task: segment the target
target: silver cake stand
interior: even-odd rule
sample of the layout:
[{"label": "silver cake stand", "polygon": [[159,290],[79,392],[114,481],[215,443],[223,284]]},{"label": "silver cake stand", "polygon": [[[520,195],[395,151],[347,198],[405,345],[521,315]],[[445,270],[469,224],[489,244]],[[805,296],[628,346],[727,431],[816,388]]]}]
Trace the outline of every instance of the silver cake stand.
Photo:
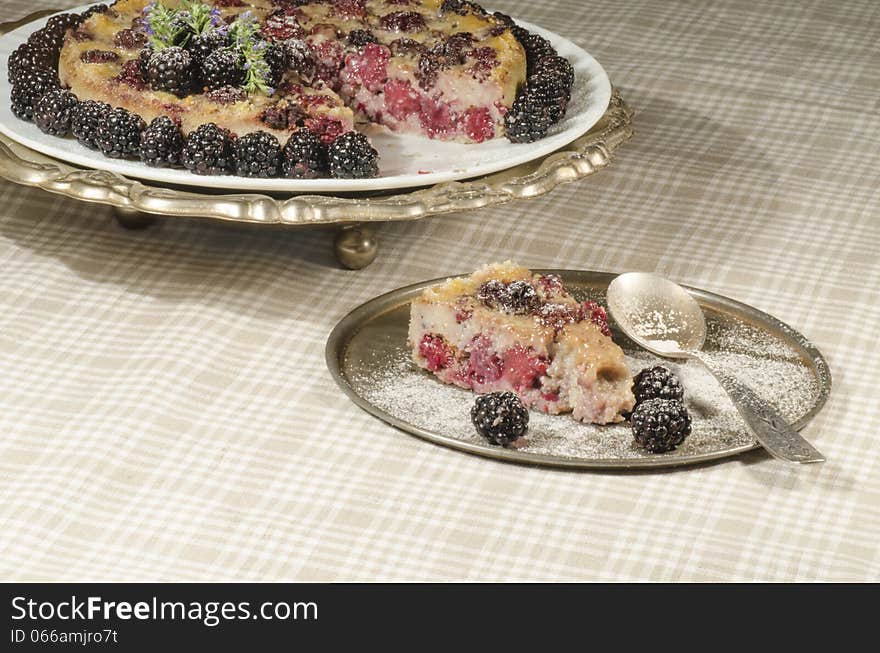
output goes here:
[{"label": "silver cake stand", "polygon": [[[317,194],[271,194],[237,193],[224,190],[195,192],[167,185],[147,183],[109,172],[79,167],[47,157],[0,134],[0,177],[21,185],[36,187],[79,200],[113,206],[118,223],[127,228],[146,228],[161,217],[201,217],[235,222],[292,227],[324,226],[335,229],[333,245],[335,255],[340,264],[350,269],[363,269],[375,259],[378,251],[377,226],[382,222],[416,220],[430,216],[475,209],[543,195],[560,185],[584,178],[608,166],[617,148],[633,135],[632,112],[615,89],[606,113],[590,131],[560,150],[522,165],[478,178],[401,191],[360,192],[343,195]],[[17,21],[0,24],[1,34],[58,10],[36,12]]]}]

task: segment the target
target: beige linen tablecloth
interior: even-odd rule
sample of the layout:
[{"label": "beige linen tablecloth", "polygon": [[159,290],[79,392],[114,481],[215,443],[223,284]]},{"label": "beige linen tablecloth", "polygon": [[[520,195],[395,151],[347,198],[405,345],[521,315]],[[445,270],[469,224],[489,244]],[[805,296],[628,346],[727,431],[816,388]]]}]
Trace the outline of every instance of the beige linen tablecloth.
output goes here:
[{"label": "beige linen tablecloth", "polygon": [[[4,580],[621,580],[692,581],[880,580],[880,486],[878,301],[880,228],[880,2],[722,2],[497,0],[496,7],[570,38],[598,57],[636,114],[636,135],[607,170],[536,200],[382,228],[379,260],[362,272],[343,271],[333,261],[327,232],[228,227],[206,221],[171,219],[140,233],[120,229],[109,210],[0,181],[0,577]],[[825,352],[835,377],[831,401],[805,432],[828,457],[827,464],[793,469],[756,452],[710,466],[655,473],[576,473],[502,464],[425,443],[367,416],[340,393],[324,365],[323,346],[331,327],[354,306],[389,289],[507,258],[532,266],[609,270],[649,270],[753,304],[800,329]],[[3,20],[19,16],[53,1],[4,0]]]}]

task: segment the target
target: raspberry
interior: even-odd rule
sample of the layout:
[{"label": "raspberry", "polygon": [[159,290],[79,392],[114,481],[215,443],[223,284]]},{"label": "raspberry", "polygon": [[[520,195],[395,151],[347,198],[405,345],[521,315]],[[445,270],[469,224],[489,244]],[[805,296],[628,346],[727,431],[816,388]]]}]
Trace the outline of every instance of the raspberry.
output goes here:
[{"label": "raspberry", "polygon": [[359,81],[367,90],[376,91],[380,89],[387,78],[387,65],[391,55],[388,47],[372,43],[365,46],[360,53],[349,55],[346,60],[346,67],[353,77]]},{"label": "raspberry", "polygon": [[477,397],[471,411],[471,419],[478,433],[484,437],[492,444],[501,446],[510,444],[522,436],[527,431],[529,420],[529,413],[515,393],[510,392],[496,392]]},{"label": "raspberry", "polygon": [[425,334],[422,338],[419,344],[419,353],[426,361],[426,368],[431,371],[436,371],[447,368],[454,363],[455,357],[446,341],[442,336],[430,334]]},{"label": "raspberry", "polygon": [[495,124],[487,108],[483,107],[473,107],[466,110],[463,122],[463,129],[468,138],[477,143],[481,143],[494,137],[495,133]]},{"label": "raspberry", "polygon": [[[303,125],[318,136],[324,144],[331,145],[343,132],[343,127],[341,121],[324,116],[316,118],[310,118],[302,121]],[[299,111],[299,106],[293,108]]]},{"label": "raspberry", "polygon": [[594,301],[588,301],[581,304],[580,311],[579,320],[588,319],[595,323],[599,327],[601,332],[607,337],[611,337],[611,332],[607,320],[607,313],[605,309]]},{"label": "raspberry", "polygon": [[138,90],[145,90],[147,86],[143,78],[140,63],[137,59],[131,59],[123,64],[118,75],[115,79],[132,87]]},{"label": "raspberry", "polygon": [[302,39],[305,35],[305,31],[298,21],[297,16],[282,10],[278,10],[268,15],[264,21],[260,31],[263,36],[270,41],[281,42],[291,39]]},{"label": "raspberry", "polygon": [[389,80],[385,85],[383,91],[385,98],[385,105],[386,109],[391,116],[398,120],[406,120],[408,116],[419,112],[421,106],[420,95],[412,86],[409,81],[393,80]]},{"label": "raspberry", "polygon": [[206,97],[217,104],[233,104],[237,102],[245,100],[247,96],[246,92],[242,89],[232,86],[224,86],[214,90],[210,90],[205,93]]}]

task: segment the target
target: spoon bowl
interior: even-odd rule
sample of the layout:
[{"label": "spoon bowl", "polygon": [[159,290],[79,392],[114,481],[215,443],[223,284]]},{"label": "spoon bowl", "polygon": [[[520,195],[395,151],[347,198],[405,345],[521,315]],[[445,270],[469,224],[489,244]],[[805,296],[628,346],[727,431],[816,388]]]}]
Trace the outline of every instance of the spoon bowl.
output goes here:
[{"label": "spoon bowl", "polygon": [[773,456],[791,463],[806,463],[821,462],[826,459],[768,404],[727,370],[716,368],[701,351],[706,339],[706,322],[701,308],[695,299],[685,289],[671,281],[650,273],[633,272],[620,275],[609,284],[606,298],[609,312],[618,325],[636,344],[661,357],[693,359],[703,364],[715,377],[727,393],[758,442]]},{"label": "spoon bowl", "polygon": [[657,355],[673,358],[687,358],[688,352],[701,350],[706,340],[706,324],[703,312],[696,300],[681,286],[654,274],[639,272],[630,272],[618,276],[610,283],[607,293],[608,307],[617,323],[625,333],[639,345]]}]

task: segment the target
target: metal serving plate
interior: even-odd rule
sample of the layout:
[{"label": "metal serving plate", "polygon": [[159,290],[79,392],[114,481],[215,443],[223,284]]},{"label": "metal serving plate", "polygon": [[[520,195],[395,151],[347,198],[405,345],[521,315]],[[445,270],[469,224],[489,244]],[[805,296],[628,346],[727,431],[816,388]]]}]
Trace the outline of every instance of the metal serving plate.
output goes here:
[{"label": "metal serving plate", "polygon": [[[706,462],[736,455],[759,446],[743,426],[731,422],[730,431],[708,431],[709,435],[667,454],[650,454],[633,446],[627,430],[620,426],[601,427],[576,424],[568,415],[546,416],[533,412],[529,433],[542,428],[540,424],[562,425],[571,432],[583,427],[585,436],[601,442],[594,456],[571,455],[571,446],[553,452],[553,440],[539,452],[493,446],[479,439],[474,432],[464,433],[459,419],[458,430],[424,426],[425,419],[412,402],[398,402],[391,407],[376,399],[377,386],[393,384],[401,371],[400,390],[418,383],[426,403],[442,393],[448,406],[450,393],[461,393],[461,415],[466,415],[473,401],[473,393],[444,385],[410,362],[406,343],[410,301],[427,287],[443,280],[435,279],[404,287],[373,299],[350,312],[333,330],[326,344],[326,362],[339,387],[361,408],[389,424],[420,438],[462,451],[508,462],[578,469],[611,469],[657,468]],[[749,362],[750,367],[759,370],[763,360],[775,370],[787,365],[798,372],[789,379],[769,374],[758,375],[758,384],[769,384],[761,389],[774,404],[789,392],[803,398],[783,410],[797,429],[803,428],[822,408],[831,390],[831,374],[823,355],[804,336],[772,316],[740,302],[704,290],[689,288],[706,313],[709,330],[705,351]],[[571,292],[580,299],[604,300],[607,284],[617,275],[595,271],[539,270],[560,275]],[[630,355],[640,357],[647,355],[612,326],[615,341]],[[763,353],[730,335],[740,333],[769,344]],[[694,429],[696,435],[701,417],[695,416]],[[685,380],[686,399],[689,389]]]},{"label": "metal serving plate", "polygon": [[[297,227],[335,225],[342,228],[334,242],[334,253],[344,266],[360,270],[377,256],[378,243],[374,233],[375,225],[384,222],[418,220],[429,216],[476,209],[541,196],[561,185],[588,177],[609,165],[617,149],[633,135],[633,112],[614,89],[606,113],[587,133],[553,153],[493,174],[414,189],[336,194],[251,193],[206,188],[196,191],[177,186],[146,182],[106,171],[79,167],[41,154],[4,135],[0,135],[0,177],[21,185],[36,187],[79,200],[111,205],[124,226],[145,226],[157,216],[201,217],[243,223]],[[47,9],[12,22],[0,23],[0,34],[4,34],[34,20],[58,12]]]}]

